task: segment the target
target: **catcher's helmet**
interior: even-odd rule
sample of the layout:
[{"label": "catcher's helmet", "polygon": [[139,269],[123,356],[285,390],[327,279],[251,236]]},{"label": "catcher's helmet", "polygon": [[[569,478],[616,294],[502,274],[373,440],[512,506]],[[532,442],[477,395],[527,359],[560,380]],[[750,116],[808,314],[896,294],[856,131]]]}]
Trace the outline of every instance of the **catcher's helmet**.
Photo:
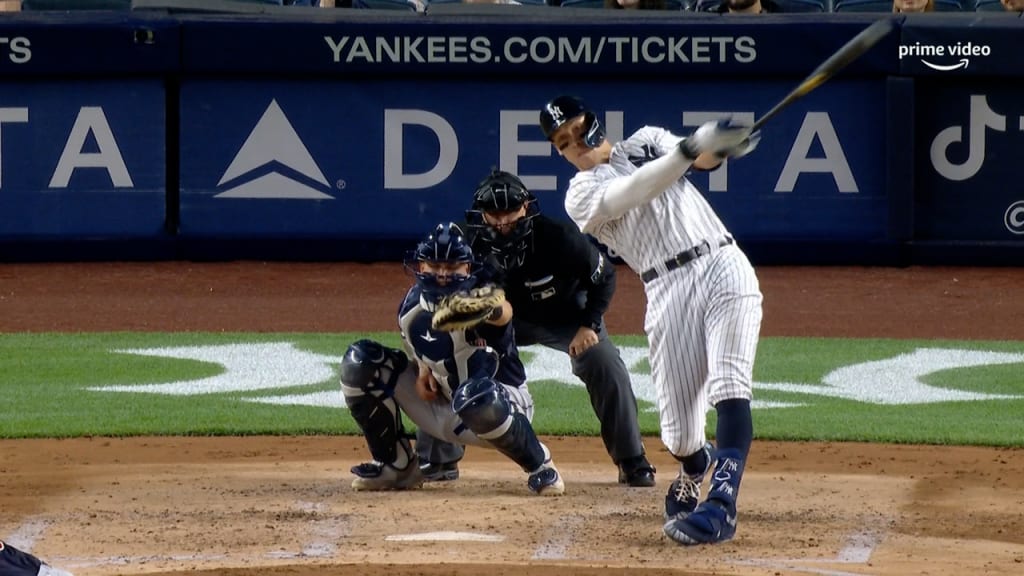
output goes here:
[{"label": "catcher's helmet", "polygon": [[[422,241],[418,243],[416,249],[405,258],[405,266],[416,278],[424,297],[429,303],[436,304],[443,297],[454,292],[472,288],[477,282],[476,274],[479,269],[472,250],[461,228],[453,222],[439,223],[433,231]],[[421,272],[420,262],[436,264],[459,264],[464,263],[469,265],[469,274],[453,274],[446,277],[442,283],[434,272]]]},{"label": "catcher's helmet", "polygon": [[605,139],[605,132],[596,116],[586,105],[582,99],[576,97],[563,95],[555,98],[548,102],[540,112],[540,125],[547,139],[551,140],[554,133],[560,126],[579,116],[584,115],[584,128],[583,141],[589,148],[597,148]]},{"label": "catcher's helmet", "polygon": [[[510,270],[522,265],[532,240],[533,220],[539,213],[539,206],[536,198],[525,186],[520,179],[511,173],[495,170],[479,184],[474,194],[472,209],[466,212],[467,225],[477,233],[475,241],[487,249],[504,269]],[[527,206],[525,215],[518,219],[512,228],[507,230],[499,230],[484,219],[484,212],[509,212],[519,210],[524,204]]]}]

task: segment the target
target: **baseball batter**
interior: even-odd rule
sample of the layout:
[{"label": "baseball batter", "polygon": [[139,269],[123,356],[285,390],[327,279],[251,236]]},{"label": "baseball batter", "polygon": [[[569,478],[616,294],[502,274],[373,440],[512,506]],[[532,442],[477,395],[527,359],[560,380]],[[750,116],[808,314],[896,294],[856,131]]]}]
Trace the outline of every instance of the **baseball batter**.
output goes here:
[{"label": "baseball batter", "polygon": [[[560,154],[580,171],[572,178],[565,199],[566,211],[580,229],[606,245],[642,277],[648,302],[645,317],[652,377],[657,390],[662,442],[681,463],[679,474],[667,493],[665,535],[683,545],[723,542],[734,537],[736,525],[736,497],[753,434],[750,408],[752,372],[762,316],[760,287],[751,264],[701,193],[683,176],[691,167],[706,170],[716,168],[724,158],[744,156],[756,147],[760,135],[726,122],[709,122],[685,139],[662,128],[646,126],[619,143],[610,143],[594,113],[578,98],[563,95],[550,101],[539,114],[542,130]],[[705,439],[706,411],[714,406],[718,417],[715,449]],[[714,469],[707,499],[700,503],[700,487],[708,471]]]}]

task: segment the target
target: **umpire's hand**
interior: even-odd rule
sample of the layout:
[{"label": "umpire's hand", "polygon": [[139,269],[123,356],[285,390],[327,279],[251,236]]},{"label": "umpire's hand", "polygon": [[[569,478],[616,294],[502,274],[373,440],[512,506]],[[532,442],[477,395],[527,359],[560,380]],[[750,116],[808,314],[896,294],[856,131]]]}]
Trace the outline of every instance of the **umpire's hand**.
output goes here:
[{"label": "umpire's hand", "polygon": [[569,348],[569,352],[570,356],[575,358],[598,343],[598,336],[596,332],[590,328],[586,327],[581,327],[576,334],[570,343]]}]

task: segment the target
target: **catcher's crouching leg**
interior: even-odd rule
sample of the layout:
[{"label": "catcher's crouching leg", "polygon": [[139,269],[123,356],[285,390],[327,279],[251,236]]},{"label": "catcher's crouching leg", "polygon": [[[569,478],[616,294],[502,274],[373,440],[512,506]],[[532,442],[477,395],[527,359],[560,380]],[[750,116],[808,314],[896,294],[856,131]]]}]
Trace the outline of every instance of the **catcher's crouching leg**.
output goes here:
[{"label": "catcher's crouching leg", "polygon": [[528,488],[539,495],[561,495],[564,491],[564,484],[557,470],[552,463],[549,450],[539,441],[528,419],[508,397],[508,393],[501,384],[490,378],[469,379],[453,393],[453,408],[466,426],[478,437],[490,443],[499,451],[521,466],[523,470],[529,473]]},{"label": "catcher's crouching leg", "polygon": [[355,477],[351,486],[356,490],[400,490],[420,487],[423,482],[417,459],[402,425],[401,412],[393,397],[395,386],[399,376],[408,367],[408,359],[402,351],[385,347],[373,340],[359,340],[348,347],[343,359],[341,369],[341,388],[350,412],[362,431],[374,460],[351,468]]}]

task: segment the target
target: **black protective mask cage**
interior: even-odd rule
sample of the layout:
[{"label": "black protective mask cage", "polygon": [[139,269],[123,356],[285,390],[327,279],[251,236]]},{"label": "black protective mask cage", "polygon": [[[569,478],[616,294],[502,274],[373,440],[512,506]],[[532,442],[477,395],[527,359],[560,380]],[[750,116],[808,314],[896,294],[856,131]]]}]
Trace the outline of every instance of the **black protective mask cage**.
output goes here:
[{"label": "black protective mask cage", "polygon": [[535,201],[527,204],[527,213],[517,221],[510,234],[502,234],[493,226],[487,223],[481,210],[466,210],[466,217],[467,225],[476,232],[476,240],[480,245],[479,253],[481,258],[486,254],[494,257],[504,269],[509,270],[517,268],[522,265],[528,252],[532,251],[533,245],[533,220],[540,214],[539,207]]}]

